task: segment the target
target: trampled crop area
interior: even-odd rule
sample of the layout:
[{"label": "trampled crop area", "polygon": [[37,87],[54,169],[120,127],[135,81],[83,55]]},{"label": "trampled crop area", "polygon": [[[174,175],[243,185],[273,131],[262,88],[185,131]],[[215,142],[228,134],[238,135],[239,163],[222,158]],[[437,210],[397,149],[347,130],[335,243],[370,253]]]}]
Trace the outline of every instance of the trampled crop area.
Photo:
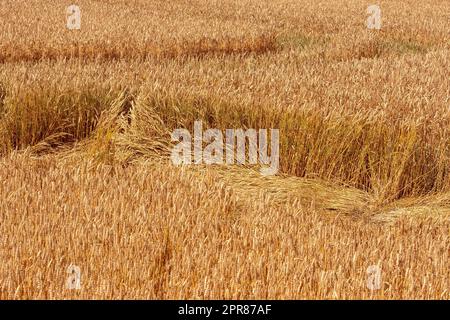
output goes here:
[{"label": "trampled crop area", "polygon": [[[297,0],[253,0],[95,1],[3,0],[0,7],[0,299],[356,299],[450,299],[450,2],[446,0],[423,1]],[[229,162],[225,151],[214,164],[207,156],[210,135],[225,139],[229,129],[255,132],[261,157],[261,131],[278,132],[280,136],[270,136],[267,153],[279,152],[276,175],[261,175],[263,164],[250,162],[251,143],[244,148],[249,155],[245,163]],[[175,131],[191,133],[192,163],[174,164]],[[375,29],[366,25],[371,5],[380,9],[381,24]],[[194,131],[200,121],[203,135],[199,143]]]}]

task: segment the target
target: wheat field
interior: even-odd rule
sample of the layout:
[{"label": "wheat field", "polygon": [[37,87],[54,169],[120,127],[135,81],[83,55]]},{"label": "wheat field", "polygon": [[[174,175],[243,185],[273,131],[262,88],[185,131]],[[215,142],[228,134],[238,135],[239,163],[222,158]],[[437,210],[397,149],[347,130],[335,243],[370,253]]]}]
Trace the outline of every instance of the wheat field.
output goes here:
[{"label": "wheat field", "polygon": [[[103,0],[55,1],[45,0],[2,0],[0,14],[0,299],[450,299],[450,2],[446,0],[421,1],[303,0]],[[279,128],[280,168],[275,176],[261,176],[258,165],[207,165],[175,166],[170,160],[172,130],[179,128],[191,129],[199,119],[206,128]],[[366,27],[367,7],[375,3],[381,8],[382,27],[374,30]],[[66,8],[74,3],[81,9],[81,29],[68,30]],[[80,287],[69,287],[74,265],[79,271]],[[373,266],[380,270],[378,287],[370,287]]]}]

